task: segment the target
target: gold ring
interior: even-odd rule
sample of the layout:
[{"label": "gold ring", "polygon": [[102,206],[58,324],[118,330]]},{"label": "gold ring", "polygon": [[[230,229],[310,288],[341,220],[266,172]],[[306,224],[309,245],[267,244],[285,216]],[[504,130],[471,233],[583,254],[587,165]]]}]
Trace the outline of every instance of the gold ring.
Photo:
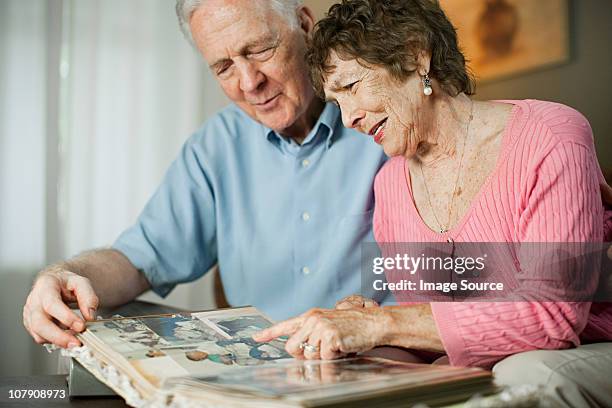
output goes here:
[{"label": "gold ring", "polygon": [[299,348],[305,351],[307,351],[311,353],[314,353],[319,351],[319,347],[317,346],[312,345],[306,342],[302,342],[301,344],[300,342]]}]

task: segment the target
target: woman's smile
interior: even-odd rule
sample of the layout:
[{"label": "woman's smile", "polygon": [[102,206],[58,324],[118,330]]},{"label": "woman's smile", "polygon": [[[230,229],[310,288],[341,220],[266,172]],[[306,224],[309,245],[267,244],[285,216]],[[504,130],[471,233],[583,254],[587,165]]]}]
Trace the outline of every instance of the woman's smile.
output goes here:
[{"label": "woman's smile", "polygon": [[387,124],[388,117],[380,121],[373,126],[368,133],[371,137],[372,136],[377,144],[381,144],[384,138],[384,133],[386,122]]}]

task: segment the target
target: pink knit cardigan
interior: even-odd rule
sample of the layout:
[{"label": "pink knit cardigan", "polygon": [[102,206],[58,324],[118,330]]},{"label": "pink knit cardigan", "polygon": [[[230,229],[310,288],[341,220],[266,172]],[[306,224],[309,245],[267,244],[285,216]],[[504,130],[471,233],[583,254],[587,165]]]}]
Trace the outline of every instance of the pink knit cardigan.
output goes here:
[{"label": "pink knit cardigan", "polygon": [[[391,158],[376,177],[375,192],[374,234],[377,242],[446,242],[449,237],[458,242],[601,242],[604,238],[604,224],[611,226],[612,217],[605,218],[600,196],[599,183],[603,178],[597,161],[590,124],[579,112],[560,104],[531,100],[519,101],[503,101],[514,105],[503,136],[502,146],[496,167],[487,179],[467,211],[454,228],[443,234],[432,231],[422,221],[413,202],[405,159],[401,157]],[[506,356],[533,349],[565,349],[590,341],[612,340],[612,303],[549,302],[545,303],[513,302],[432,303],[433,315],[446,351],[452,365],[489,367]]]}]

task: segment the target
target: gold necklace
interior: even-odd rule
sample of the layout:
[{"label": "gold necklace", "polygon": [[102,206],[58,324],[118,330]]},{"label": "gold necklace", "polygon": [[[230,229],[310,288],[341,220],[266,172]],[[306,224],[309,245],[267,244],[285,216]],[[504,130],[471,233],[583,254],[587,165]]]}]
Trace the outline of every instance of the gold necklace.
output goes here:
[{"label": "gold necklace", "polygon": [[[471,104],[470,115],[468,119],[463,143],[461,156],[454,185],[452,192],[452,196],[448,206],[448,216],[446,226],[445,228],[438,218],[432,204],[429,190],[423,169],[422,162],[419,161],[419,166],[424,185],[429,206],[439,228],[439,233],[442,234],[448,232],[450,226],[452,214],[454,207],[454,202],[456,194],[458,182],[459,180],[463,164],[467,139],[469,135],[470,127],[473,119],[474,103],[472,100]],[[453,111],[455,111],[453,106]]]}]

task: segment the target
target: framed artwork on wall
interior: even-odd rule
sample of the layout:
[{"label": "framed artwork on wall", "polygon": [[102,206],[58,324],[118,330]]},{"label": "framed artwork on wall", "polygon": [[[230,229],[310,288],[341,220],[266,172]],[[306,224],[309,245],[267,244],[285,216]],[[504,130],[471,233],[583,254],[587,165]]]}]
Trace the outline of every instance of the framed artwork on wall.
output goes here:
[{"label": "framed artwork on wall", "polygon": [[440,4],[457,30],[461,47],[469,61],[469,65],[479,81],[487,81],[539,68],[567,62],[570,58],[569,43],[569,33],[568,0],[440,0]]}]

